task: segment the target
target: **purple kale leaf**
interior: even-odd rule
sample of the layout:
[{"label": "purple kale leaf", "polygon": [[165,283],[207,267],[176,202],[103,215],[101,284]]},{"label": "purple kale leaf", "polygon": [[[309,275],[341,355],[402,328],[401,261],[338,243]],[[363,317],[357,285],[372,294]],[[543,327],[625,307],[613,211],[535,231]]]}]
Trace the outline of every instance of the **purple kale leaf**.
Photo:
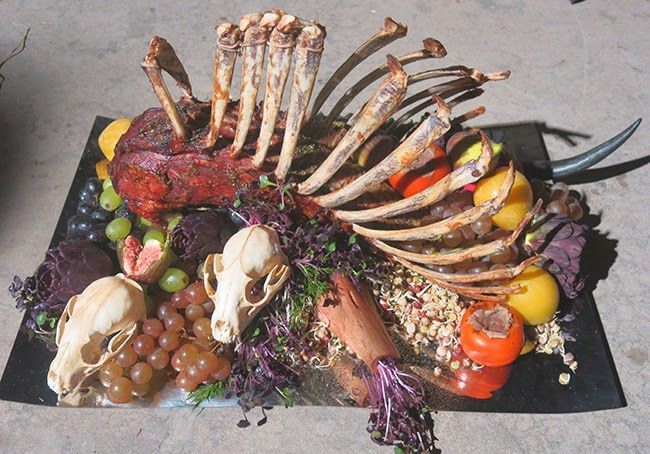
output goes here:
[{"label": "purple kale leaf", "polygon": [[586,233],[589,227],[576,223],[567,217],[547,213],[534,220],[525,237],[524,247],[531,254],[536,254],[544,258],[542,266],[555,276],[568,298],[575,298],[584,287],[586,281],[580,272],[580,262],[583,250],[586,243]]}]

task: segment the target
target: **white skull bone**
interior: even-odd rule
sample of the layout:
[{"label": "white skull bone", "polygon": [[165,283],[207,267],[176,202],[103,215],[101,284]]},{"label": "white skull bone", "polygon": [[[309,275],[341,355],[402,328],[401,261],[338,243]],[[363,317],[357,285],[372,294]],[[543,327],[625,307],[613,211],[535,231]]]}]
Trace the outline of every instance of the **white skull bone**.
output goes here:
[{"label": "white skull bone", "polygon": [[[277,233],[274,229],[264,225],[255,225],[240,230],[227,241],[222,254],[213,254],[207,257],[204,263],[204,283],[206,291],[215,304],[215,309],[212,315],[211,324],[213,339],[223,343],[230,343],[236,341],[260,310],[269,303],[291,274],[288,259],[282,251]],[[262,286],[257,285],[264,279]],[[217,284],[215,290],[215,279]]]},{"label": "white skull bone", "polygon": [[[73,296],[66,305],[57,327],[56,340],[58,351],[50,366],[48,374],[48,386],[60,396],[79,389],[89,377],[102,367],[105,363],[114,358],[131,339],[136,331],[138,321],[144,319],[146,313],[144,295],[143,291],[139,284],[121,274],[99,279],[90,284],[80,295]],[[112,336],[107,345],[103,345],[109,336]]]}]

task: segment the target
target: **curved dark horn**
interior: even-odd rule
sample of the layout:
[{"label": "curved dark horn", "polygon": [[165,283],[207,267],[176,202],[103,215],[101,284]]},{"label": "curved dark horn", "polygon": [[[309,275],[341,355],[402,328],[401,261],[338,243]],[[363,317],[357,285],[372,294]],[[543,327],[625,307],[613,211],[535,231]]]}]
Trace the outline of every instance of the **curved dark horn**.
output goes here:
[{"label": "curved dark horn", "polygon": [[566,177],[583,171],[587,169],[601,161],[611,154],[628,140],[633,135],[643,119],[639,118],[627,128],[617,135],[603,143],[579,155],[569,158],[554,161],[538,160],[525,162],[524,167],[527,175],[532,178],[553,179]]}]

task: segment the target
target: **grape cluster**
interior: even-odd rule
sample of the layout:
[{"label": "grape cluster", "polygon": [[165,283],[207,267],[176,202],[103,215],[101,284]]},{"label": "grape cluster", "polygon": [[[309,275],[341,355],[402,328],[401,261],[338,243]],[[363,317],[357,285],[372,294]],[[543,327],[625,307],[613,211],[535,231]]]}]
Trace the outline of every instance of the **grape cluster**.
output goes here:
[{"label": "grape cluster", "polygon": [[[403,247],[410,252],[429,254],[448,251],[457,248],[466,248],[476,244],[490,242],[510,235],[509,231],[496,227],[489,216],[483,216],[474,222],[442,235],[437,241],[413,241],[405,243]],[[449,274],[456,273],[477,273],[489,270],[499,269],[515,265],[519,254],[518,246],[514,245],[504,251],[496,253],[478,260],[467,260],[451,265],[426,265],[436,272]],[[462,190],[451,194],[443,200],[432,206],[428,215],[423,218],[423,224],[428,224],[440,221],[474,207],[472,191]]]},{"label": "grape cluster", "polygon": [[152,379],[156,373],[167,375],[176,372],[175,381],[177,387],[189,393],[201,384],[206,384],[228,379],[231,369],[231,360],[226,354],[217,354],[213,352],[215,345],[211,338],[210,315],[214,309],[214,303],[209,299],[202,282],[194,282],[182,290],[173,293],[170,300],[163,302],[158,306],[155,317],[146,319],[142,324],[139,333],[131,344],[123,349],[112,362],[107,363],[100,369],[99,380],[106,388],[106,395],[111,402],[117,404],[130,402],[135,397],[143,397],[149,393]]},{"label": "grape cluster", "polygon": [[544,182],[540,180],[532,180],[531,183],[535,197],[540,198],[544,201],[545,212],[569,217],[572,221],[579,221],[582,217],[584,213],[580,200],[572,195],[570,190],[567,184],[563,182],[557,182],[549,186]]},{"label": "grape cluster", "polygon": [[105,244],[125,238],[131,231],[137,220],[137,216],[128,210],[120,197],[115,191],[109,179],[101,181],[97,178],[88,178],[79,194],[76,214],[68,220],[67,231],[67,238],[83,238],[98,244]]}]

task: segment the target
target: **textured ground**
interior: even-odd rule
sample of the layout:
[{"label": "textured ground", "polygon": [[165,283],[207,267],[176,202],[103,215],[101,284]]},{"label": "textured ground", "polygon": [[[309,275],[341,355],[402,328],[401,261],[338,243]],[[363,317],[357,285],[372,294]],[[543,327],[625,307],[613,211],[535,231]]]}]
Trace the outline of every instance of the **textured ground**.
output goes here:
[{"label": "textured ground", "polygon": [[[26,26],[33,28],[26,52],[1,69],[7,79],[0,93],[0,282],[4,288],[14,273],[28,275],[41,260],[95,115],[133,116],[156,102],[138,62],[154,32],[171,40],[188,69],[197,93],[206,97],[210,84],[215,22],[265,8],[262,2],[240,1],[227,5],[197,1],[138,1],[84,2],[40,1],[0,1],[0,54],[12,48]],[[549,150],[554,158],[571,155],[609,136],[647,112],[650,91],[647,84],[650,47],[646,32],[650,17],[650,2],[590,0],[571,6],[568,0],[535,2],[476,0],[360,2],[302,2],[297,8],[279,0],[279,5],[304,17],[316,17],[327,26],[329,35],[319,79],[321,83],[357,44],[379,28],[385,14],[409,24],[409,36],[392,49],[397,55],[419,47],[419,39],[432,35],[444,42],[450,54],[446,64],[464,63],[489,71],[509,68],[514,72],[509,82],[491,85],[481,102],[489,108],[483,123],[534,121],[591,135],[573,147],[549,137]],[[650,452],[648,429],[650,385],[647,334],[648,318],[646,297],[650,291],[647,224],[649,220],[647,183],[650,165],[619,176],[581,186],[595,212],[602,212],[601,230],[617,241],[617,257],[606,280],[599,283],[595,295],[629,405],[626,409],[586,414],[553,416],[444,413],[436,417],[440,446],[447,452]],[[234,426],[240,414],[237,409],[207,410],[195,415],[184,410],[128,411],[43,408],[0,402],[0,451],[87,452],[152,451],[233,452],[391,452],[374,447],[364,432],[367,410],[316,408],[274,409],[267,425],[242,431]],[[4,366],[21,318],[4,295],[0,311],[0,371]],[[649,127],[647,123],[606,165],[648,156]]]}]

